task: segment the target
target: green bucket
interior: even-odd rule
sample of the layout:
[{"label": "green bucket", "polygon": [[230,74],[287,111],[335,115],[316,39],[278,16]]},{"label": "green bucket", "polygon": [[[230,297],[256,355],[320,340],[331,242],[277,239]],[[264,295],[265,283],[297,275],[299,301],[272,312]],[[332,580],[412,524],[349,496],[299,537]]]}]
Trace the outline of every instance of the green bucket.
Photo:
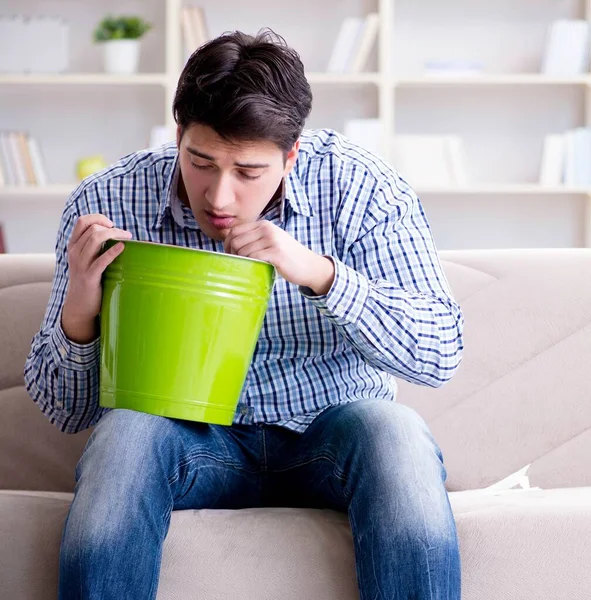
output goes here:
[{"label": "green bucket", "polygon": [[100,405],[109,408],[124,408],[167,417],[225,425],[232,423],[262,325],[275,279],[275,269],[269,263],[225,254],[147,242],[125,241],[125,249],[106,270],[103,279],[100,362]]}]

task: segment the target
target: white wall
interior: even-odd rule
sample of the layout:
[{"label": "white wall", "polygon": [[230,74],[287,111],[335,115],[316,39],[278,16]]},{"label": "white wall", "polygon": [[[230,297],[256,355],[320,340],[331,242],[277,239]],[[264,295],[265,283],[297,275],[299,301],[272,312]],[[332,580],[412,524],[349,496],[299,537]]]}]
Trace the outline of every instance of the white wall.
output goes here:
[{"label": "white wall", "polygon": [[[536,182],[543,136],[583,123],[584,96],[582,88],[504,87],[399,89],[396,93],[396,131],[402,133],[458,133],[466,144],[472,182]],[[482,60],[490,73],[539,71],[546,29],[554,18],[582,16],[582,3],[571,0],[397,0],[395,14],[394,68],[397,74],[420,74],[426,58],[474,58]],[[52,183],[73,182],[75,161],[83,155],[102,153],[109,162],[146,144],[151,126],[163,123],[167,107],[162,87],[92,86],[0,86],[0,129],[26,129],[38,138],[46,158]],[[554,246],[582,245],[583,199],[574,197],[468,197],[430,196],[423,199],[439,248]],[[243,2],[202,0],[212,35],[238,28],[251,32],[270,25],[299,51],[308,71],[323,71],[343,17],[362,14],[377,8],[377,0],[302,0],[297,4],[270,0]],[[91,43],[92,28],[106,14],[140,14],[157,25],[143,41],[141,72],[161,72],[164,68],[164,2],[160,0],[0,0],[0,14],[65,15],[71,22],[71,70],[77,72],[101,72],[101,49]],[[6,222],[9,251],[51,251],[63,199],[23,199],[20,205],[0,199],[0,221]],[[378,96],[376,86],[313,86],[315,105],[309,126],[342,129],[346,118],[378,116]]]}]

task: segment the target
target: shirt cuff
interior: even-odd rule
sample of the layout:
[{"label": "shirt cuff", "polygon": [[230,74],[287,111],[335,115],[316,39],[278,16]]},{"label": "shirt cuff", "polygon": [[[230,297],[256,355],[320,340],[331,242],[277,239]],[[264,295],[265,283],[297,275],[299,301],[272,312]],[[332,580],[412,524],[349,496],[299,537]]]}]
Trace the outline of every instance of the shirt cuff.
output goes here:
[{"label": "shirt cuff", "polygon": [[80,344],[72,341],[67,338],[61,326],[61,314],[49,338],[49,347],[54,363],[55,367],[62,367],[67,369],[83,371],[96,364],[99,358],[100,348],[100,337],[87,344]]},{"label": "shirt cuff", "polygon": [[370,283],[367,278],[339,260],[331,256],[335,266],[335,277],[329,292],[323,296],[315,296],[310,288],[299,287],[301,293],[325,316],[331,321],[338,325],[355,324],[363,312],[370,290]]}]

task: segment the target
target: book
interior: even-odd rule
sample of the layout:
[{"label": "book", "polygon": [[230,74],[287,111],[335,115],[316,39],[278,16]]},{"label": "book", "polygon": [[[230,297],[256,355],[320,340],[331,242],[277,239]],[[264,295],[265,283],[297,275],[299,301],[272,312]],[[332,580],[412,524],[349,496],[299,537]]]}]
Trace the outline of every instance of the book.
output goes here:
[{"label": "book", "polygon": [[447,144],[447,154],[451,177],[454,184],[460,187],[464,187],[468,185],[467,166],[467,157],[463,142],[459,136],[449,135],[451,136],[446,136]]},{"label": "book", "polygon": [[424,135],[398,135],[394,137],[392,147],[393,153],[392,158],[393,166],[411,186],[424,187],[452,187],[454,183],[449,166],[446,136]]},{"label": "book", "polygon": [[362,35],[364,24],[364,19],[353,17],[346,17],[342,23],[330,57],[327,68],[327,72],[332,73],[345,73],[350,67],[354,51],[359,42],[360,36]]},{"label": "book", "polygon": [[174,140],[176,136],[176,129],[166,126],[153,126],[150,131],[150,136],[148,144],[148,148],[156,148],[166,144]]},{"label": "book", "polygon": [[564,180],[565,164],[565,136],[562,134],[550,134],[545,136],[542,147],[542,152],[540,164],[539,184],[543,186],[557,186],[562,184]]},{"label": "book", "polygon": [[211,39],[205,15],[204,9],[200,7],[190,6],[183,6],[181,13],[181,24],[185,46],[185,50],[187,58],[197,49],[202,45]]},{"label": "book", "polygon": [[379,15],[376,13],[370,13],[365,19],[357,45],[352,54],[352,62],[350,71],[354,73],[360,73],[365,69],[378,35],[379,25]]},{"label": "book", "polygon": [[16,185],[17,183],[16,174],[12,162],[11,151],[7,132],[0,132],[0,161],[2,165],[4,176],[5,185]]},{"label": "book", "polygon": [[562,76],[575,75],[587,72],[589,67],[589,26],[588,21],[560,19],[553,22],[549,28],[542,63],[541,71],[545,74]]},{"label": "book", "polygon": [[23,16],[17,16],[13,17],[0,17],[0,73],[10,73],[14,74],[23,73],[27,70],[27,58],[29,54],[27,42],[27,25]]},{"label": "book", "polygon": [[426,76],[457,77],[468,77],[481,75],[484,70],[484,66],[480,61],[458,60],[427,60],[424,64],[424,73]]},{"label": "book", "polygon": [[197,34],[193,26],[193,22],[190,7],[185,6],[182,8],[181,19],[181,23],[185,47],[185,52],[188,57],[195,51],[198,45],[197,40]]},{"label": "book", "polygon": [[16,185],[27,185],[27,180],[24,162],[24,159],[21,155],[18,132],[10,131],[12,132],[8,132],[8,145],[11,159],[15,174],[16,174]]},{"label": "book", "polygon": [[544,137],[540,165],[540,174],[539,183],[542,185],[560,185],[564,183],[565,177],[565,164],[566,138],[564,134],[551,134]]},{"label": "book", "polygon": [[48,16],[25,18],[21,16],[9,18],[0,18],[0,73],[57,73],[66,71],[69,65],[69,25],[64,19]]},{"label": "book", "polygon": [[18,132],[16,135],[19,149],[19,155],[25,171],[26,181],[27,185],[36,185],[37,183],[28,146],[28,136],[22,132]]},{"label": "book", "polygon": [[197,48],[210,40],[210,37],[205,16],[204,8],[200,7],[192,7],[192,16],[194,31],[196,32],[197,42]]},{"label": "book", "polygon": [[564,163],[564,185],[571,186],[591,187],[591,127],[580,127],[575,129],[567,131],[564,135],[565,140]]},{"label": "book", "polygon": [[346,121],[343,133],[349,140],[363,148],[377,155],[383,155],[383,129],[380,119],[370,119],[351,119]]},{"label": "book", "polygon": [[35,179],[38,185],[42,186],[47,185],[48,179],[44,160],[37,140],[33,136],[28,136],[27,141],[28,148],[34,173]]},{"label": "book", "polygon": [[458,136],[418,135],[396,135],[393,140],[392,146],[393,154],[393,166],[410,185],[421,187],[459,187],[467,185],[466,157],[462,141]]}]

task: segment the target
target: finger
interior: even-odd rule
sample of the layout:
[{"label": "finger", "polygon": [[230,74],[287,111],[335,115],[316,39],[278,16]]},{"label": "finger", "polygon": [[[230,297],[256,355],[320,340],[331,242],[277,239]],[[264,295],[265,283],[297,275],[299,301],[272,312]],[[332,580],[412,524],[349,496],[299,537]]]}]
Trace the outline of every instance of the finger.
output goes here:
[{"label": "finger", "polygon": [[258,223],[245,223],[236,226],[231,229],[226,236],[224,240],[224,248],[227,253],[231,253],[232,244],[237,237],[247,232],[256,230],[258,227]]},{"label": "finger", "polygon": [[88,268],[101,249],[104,242],[111,239],[117,239],[124,240],[132,238],[132,234],[121,229],[115,228],[106,229],[101,227],[100,229],[92,230],[92,232],[90,227],[86,235],[80,241],[81,249],[79,253],[79,257],[82,265]]},{"label": "finger", "polygon": [[70,238],[69,244],[70,248],[74,246],[89,227],[95,224],[108,228],[113,227],[113,222],[103,215],[99,214],[91,214],[79,217],[75,225]]},{"label": "finger", "polygon": [[100,278],[105,270],[123,251],[125,246],[123,242],[119,242],[110,248],[93,261],[89,269],[89,275],[94,278],[95,277]]},{"label": "finger", "polygon": [[248,257],[249,258],[262,261],[269,263],[277,268],[277,271],[281,274],[278,266],[275,252],[271,247],[266,249],[255,252]]},{"label": "finger", "polygon": [[263,251],[272,249],[272,246],[268,239],[263,238],[259,238],[243,246],[238,250],[234,254],[245,257],[252,258],[256,254]]},{"label": "finger", "polygon": [[259,229],[255,229],[238,235],[228,242],[226,248],[226,252],[233,254],[239,254],[242,248],[259,240],[265,239],[264,232]]}]

